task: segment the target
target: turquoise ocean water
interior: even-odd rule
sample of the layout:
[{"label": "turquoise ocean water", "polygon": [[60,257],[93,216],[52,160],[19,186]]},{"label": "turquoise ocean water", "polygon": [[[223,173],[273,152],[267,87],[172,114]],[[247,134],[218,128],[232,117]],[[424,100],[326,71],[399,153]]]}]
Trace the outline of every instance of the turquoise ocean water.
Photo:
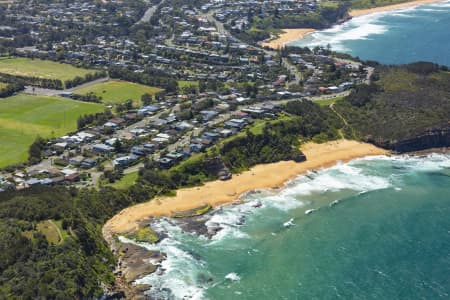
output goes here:
[{"label": "turquoise ocean water", "polygon": [[429,61],[450,66],[450,0],[442,2],[414,7],[391,12],[378,13],[355,18],[350,21],[323,31],[318,32],[308,35],[305,39],[291,43],[293,45],[314,47],[318,45],[325,46],[329,44],[335,50],[348,53],[354,56],[358,56],[363,59],[375,60],[387,64],[398,64],[416,61]]},{"label": "turquoise ocean water", "polygon": [[450,299],[450,154],[432,154],[422,157],[401,156],[393,157],[381,156],[361,159],[297,177],[280,190],[263,190],[244,196],[245,204],[225,206],[209,220],[207,225],[213,227],[220,225],[224,229],[211,239],[183,232],[173,220],[165,219],[156,222],[153,227],[169,235],[158,245],[145,245],[150,249],[164,251],[169,257],[162,264],[161,272],[144,278],[139,282],[153,285],[151,292],[158,299],[407,299]]}]

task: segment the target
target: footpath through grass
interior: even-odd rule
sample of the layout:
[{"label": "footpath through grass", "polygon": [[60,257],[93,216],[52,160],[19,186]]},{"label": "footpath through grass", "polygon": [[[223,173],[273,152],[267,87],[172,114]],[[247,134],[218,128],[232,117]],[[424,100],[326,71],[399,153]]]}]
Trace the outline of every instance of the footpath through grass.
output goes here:
[{"label": "footpath through grass", "polygon": [[45,60],[22,58],[18,58],[0,57],[0,73],[3,73],[18,76],[35,77],[49,79],[58,79],[64,81],[73,79],[77,76],[82,77],[90,73],[95,73],[95,71],[86,69],[78,68],[71,65]]},{"label": "footpath through grass", "polygon": [[22,162],[26,161],[28,156],[28,149],[38,135],[45,138],[58,137],[77,129],[77,120],[80,115],[96,113],[104,110],[104,106],[100,104],[88,103],[55,97],[37,96],[22,94],[16,96],[0,99],[0,135],[1,139],[0,148],[0,167]]},{"label": "footpath through grass", "polygon": [[132,100],[135,105],[139,105],[141,102],[141,96],[147,93],[153,95],[161,91],[161,89],[144,85],[128,82],[126,81],[113,80],[105,82],[96,84],[88,87],[74,90],[74,93],[84,95],[88,93],[93,93],[97,96],[102,97],[102,102],[105,103],[115,104],[118,103],[123,103],[130,99]]}]

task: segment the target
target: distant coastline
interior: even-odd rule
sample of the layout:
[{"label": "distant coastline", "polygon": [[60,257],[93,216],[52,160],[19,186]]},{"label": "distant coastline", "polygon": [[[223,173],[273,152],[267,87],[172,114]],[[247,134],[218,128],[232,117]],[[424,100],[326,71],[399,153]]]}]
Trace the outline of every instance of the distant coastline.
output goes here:
[{"label": "distant coastline", "polygon": [[[271,40],[262,42],[260,46],[271,48],[275,50],[281,48],[290,43],[303,39],[306,35],[311,33],[317,31],[316,29],[306,28],[299,28],[297,29],[282,29],[283,33],[276,38]],[[358,9],[349,11],[350,17],[358,17],[370,14],[397,10],[421,5],[443,2],[445,0],[415,0],[402,3],[378,7],[366,9]]]},{"label": "distant coastline", "polygon": [[352,10],[348,13],[351,17],[355,17],[376,13],[396,10],[422,5],[435,3],[439,2],[443,2],[445,0],[413,0],[415,1],[410,1],[402,3],[385,6],[378,7],[367,9],[362,9]]},{"label": "distant coastline", "polygon": [[254,190],[266,188],[281,187],[289,180],[305,172],[332,166],[339,162],[346,162],[354,159],[368,156],[389,154],[389,151],[377,147],[370,144],[347,140],[339,140],[322,144],[308,143],[301,148],[308,160],[299,164],[293,161],[286,161],[256,166],[241,174],[235,175],[228,181],[213,181],[199,187],[187,188],[178,190],[175,197],[167,197],[156,199],[124,209],[108,221],[103,228],[104,237],[109,240],[115,235],[136,230],[141,222],[152,217],[170,216],[174,213],[195,208],[207,204],[215,207],[237,201],[241,195]]}]

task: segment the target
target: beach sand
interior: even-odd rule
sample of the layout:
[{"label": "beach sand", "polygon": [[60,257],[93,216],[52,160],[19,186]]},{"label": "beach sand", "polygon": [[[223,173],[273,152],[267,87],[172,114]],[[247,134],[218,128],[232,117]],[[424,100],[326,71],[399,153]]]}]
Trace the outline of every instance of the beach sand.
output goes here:
[{"label": "beach sand", "polygon": [[410,7],[419,5],[435,3],[444,1],[442,0],[417,0],[415,1],[410,1],[402,3],[385,6],[368,9],[364,9],[352,10],[349,13],[351,17],[356,17],[369,14],[388,11],[396,10]]},{"label": "beach sand", "polygon": [[386,150],[378,148],[370,144],[347,140],[339,140],[322,144],[308,143],[302,146],[301,149],[307,157],[307,161],[299,163],[292,161],[285,161],[268,164],[258,165],[238,175],[233,175],[233,179],[226,181],[218,181],[208,182],[202,186],[177,190],[176,196],[160,198],[124,209],[107,222],[103,228],[104,236],[108,239],[115,233],[122,233],[135,230],[140,222],[151,217],[170,216],[175,212],[187,210],[208,204],[214,207],[238,200],[241,195],[252,190],[265,188],[280,187],[287,181],[309,170],[314,170],[331,166],[340,161],[345,162],[360,157],[389,154]]},{"label": "beach sand", "polygon": [[263,47],[269,47],[276,50],[280,48],[282,48],[287,44],[301,39],[307,34],[316,31],[315,29],[306,28],[303,28],[299,29],[282,29],[283,33],[279,35],[279,37],[275,39],[266,42],[262,42],[261,45]]}]

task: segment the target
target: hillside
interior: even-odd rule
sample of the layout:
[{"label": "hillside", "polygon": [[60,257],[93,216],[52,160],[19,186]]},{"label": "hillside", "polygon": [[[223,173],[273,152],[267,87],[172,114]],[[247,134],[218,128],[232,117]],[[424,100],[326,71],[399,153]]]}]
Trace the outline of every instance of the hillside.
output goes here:
[{"label": "hillside", "polygon": [[362,139],[383,147],[400,151],[411,151],[448,145],[450,128],[450,73],[442,70],[436,65],[429,63],[416,63],[397,67],[388,66],[378,67],[375,76],[375,82],[370,86],[360,86],[347,98],[335,105],[335,109],[340,112]]}]

